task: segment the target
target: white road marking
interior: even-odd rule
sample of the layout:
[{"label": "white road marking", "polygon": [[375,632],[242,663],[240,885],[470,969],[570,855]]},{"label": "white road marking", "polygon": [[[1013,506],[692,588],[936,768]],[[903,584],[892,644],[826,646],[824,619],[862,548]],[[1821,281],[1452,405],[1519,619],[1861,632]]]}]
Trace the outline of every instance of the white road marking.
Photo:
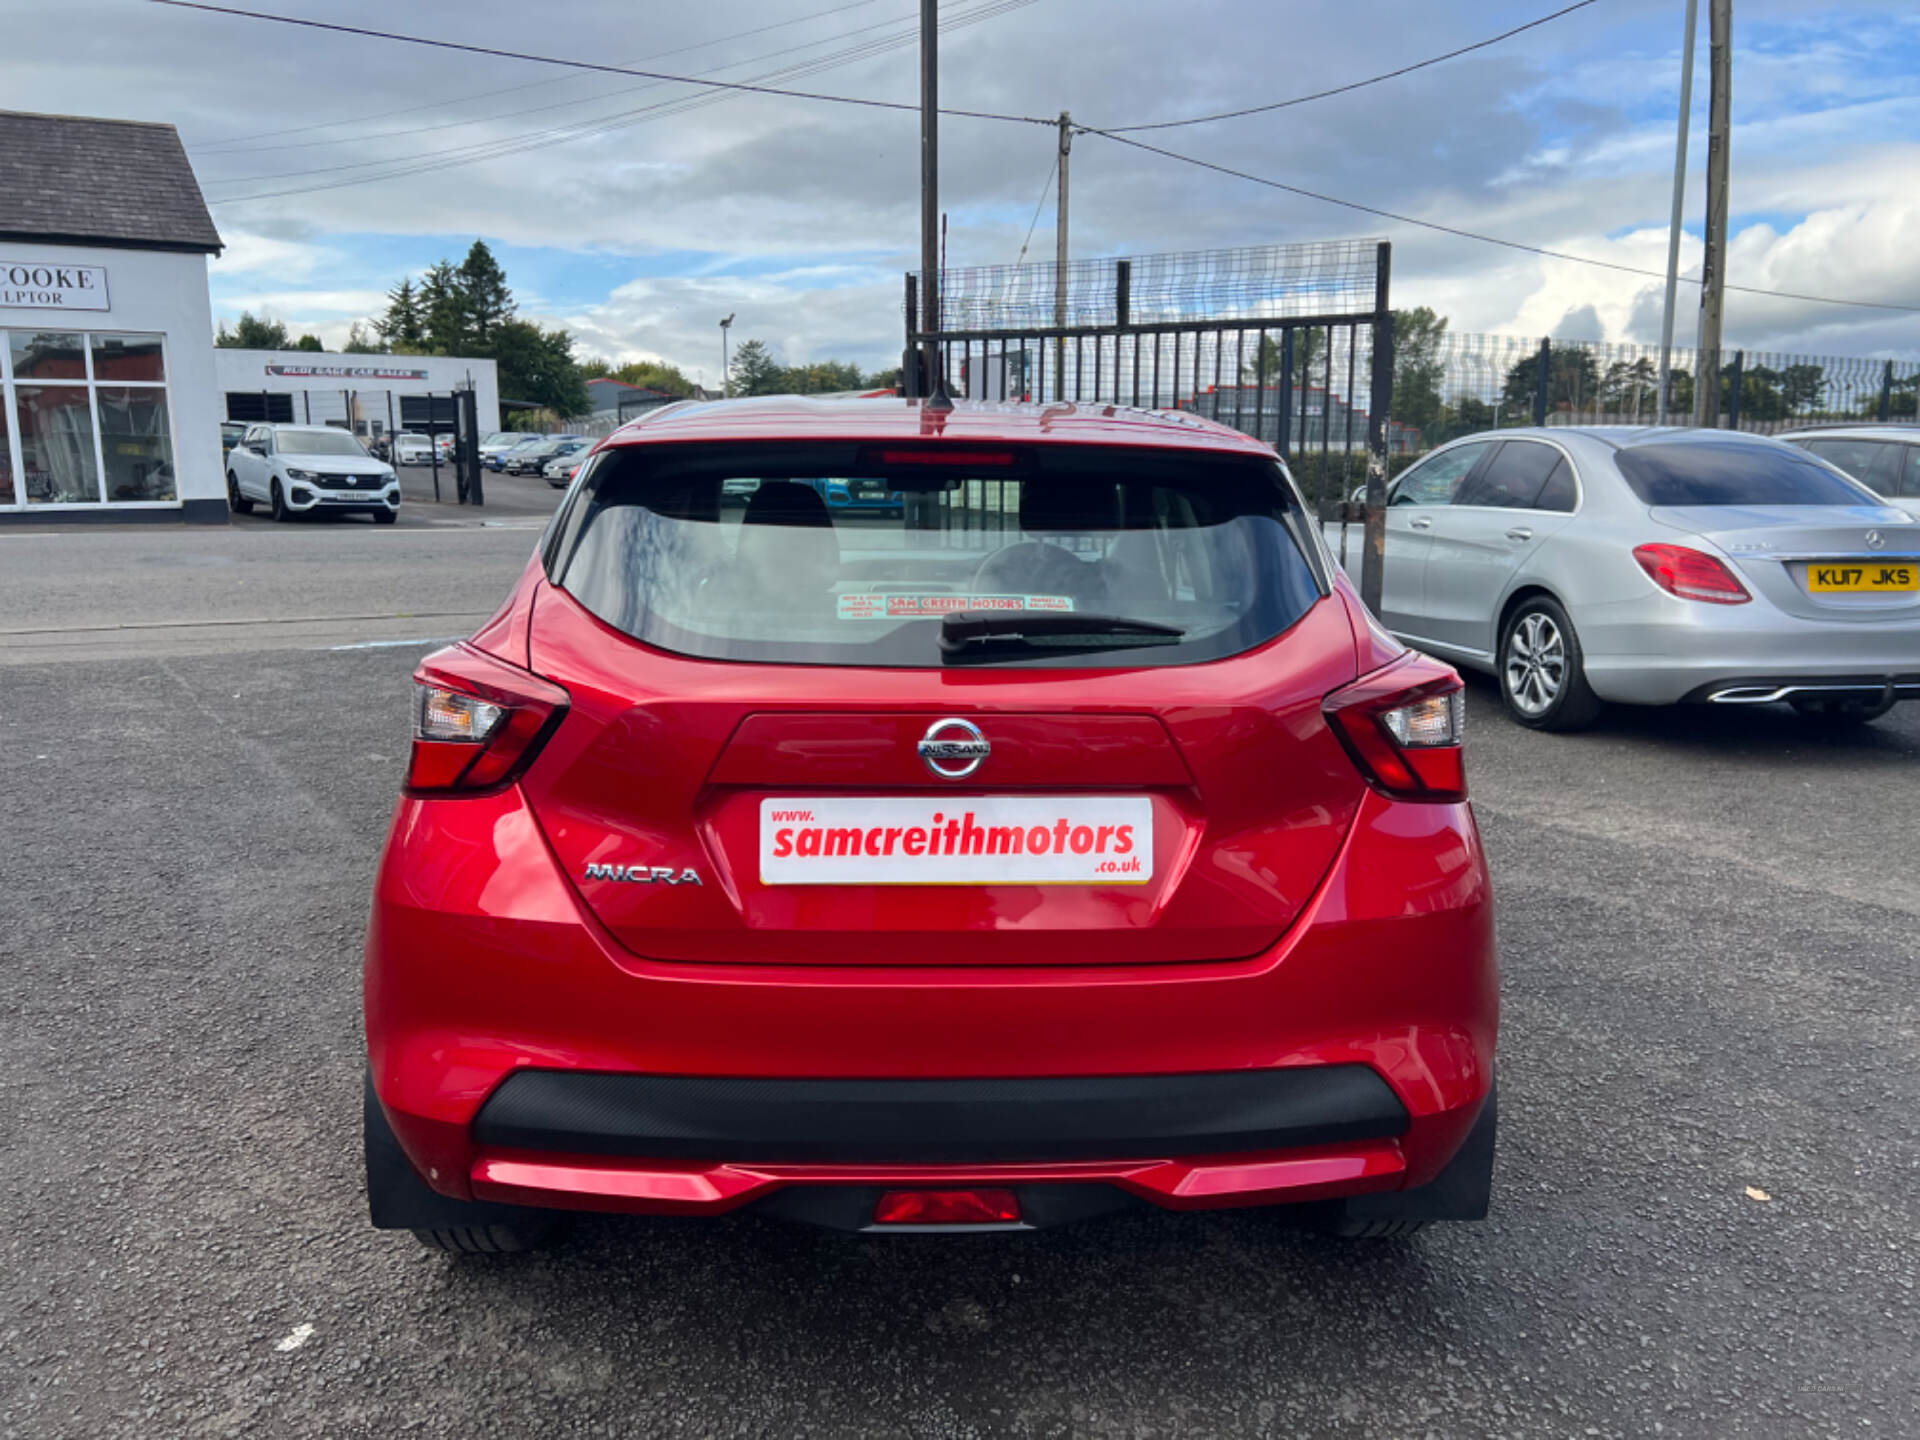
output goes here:
[{"label": "white road marking", "polygon": [[283,1353],[296,1350],[305,1344],[314,1333],[315,1327],[309,1323],[301,1323],[275,1345],[276,1350]]},{"label": "white road marking", "polygon": [[358,642],[324,647],[314,647],[331,651],[347,651],[377,648],[392,648],[412,646],[450,644],[463,637],[455,636],[443,636]]}]

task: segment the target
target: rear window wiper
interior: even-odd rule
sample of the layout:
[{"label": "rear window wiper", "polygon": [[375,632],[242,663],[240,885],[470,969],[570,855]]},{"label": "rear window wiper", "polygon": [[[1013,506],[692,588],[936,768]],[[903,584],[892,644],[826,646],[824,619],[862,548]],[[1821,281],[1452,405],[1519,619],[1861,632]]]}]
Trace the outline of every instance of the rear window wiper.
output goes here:
[{"label": "rear window wiper", "polygon": [[1186,632],[1181,628],[1156,622],[1081,612],[1031,611],[1010,612],[960,611],[943,616],[939,647],[949,657],[965,656],[974,646],[993,647],[995,641],[1044,645],[1052,641],[1078,648],[1121,648],[1178,641]]}]

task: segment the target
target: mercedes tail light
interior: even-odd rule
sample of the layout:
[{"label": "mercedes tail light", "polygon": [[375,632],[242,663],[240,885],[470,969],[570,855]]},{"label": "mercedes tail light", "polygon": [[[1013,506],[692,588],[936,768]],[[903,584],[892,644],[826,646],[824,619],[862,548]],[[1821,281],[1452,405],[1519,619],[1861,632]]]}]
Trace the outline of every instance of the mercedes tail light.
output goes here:
[{"label": "mercedes tail light", "polygon": [[499,788],[519,777],[563,719],[570,699],[566,691],[544,679],[462,644],[430,654],[415,671],[413,740],[406,787],[414,793],[477,793]]},{"label": "mercedes tail light", "polygon": [[1680,598],[1718,604],[1741,604],[1752,599],[1749,592],[1723,561],[1707,553],[1684,546],[1664,543],[1651,543],[1636,547],[1632,555],[1649,577],[1663,590]]},{"label": "mercedes tail light", "polygon": [[1451,667],[1422,655],[1412,653],[1328,696],[1322,705],[1334,732],[1373,787],[1395,798],[1433,802],[1453,802],[1467,798],[1463,754],[1464,690],[1460,677]]}]

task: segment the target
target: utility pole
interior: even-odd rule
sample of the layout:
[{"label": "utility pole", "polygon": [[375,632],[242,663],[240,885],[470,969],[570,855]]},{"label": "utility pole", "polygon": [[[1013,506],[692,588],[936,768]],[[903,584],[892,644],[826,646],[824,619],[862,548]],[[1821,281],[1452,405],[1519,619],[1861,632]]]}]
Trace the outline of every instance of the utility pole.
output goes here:
[{"label": "utility pole", "polygon": [[1709,0],[1710,30],[1710,112],[1705,255],[1703,265],[1698,372],[1695,382],[1694,423],[1714,428],[1719,422],[1719,364],[1722,336],[1725,258],[1728,217],[1731,51],[1731,0]]},{"label": "utility pole", "polygon": [[736,315],[730,314],[718,322],[722,335],[723,361],[722,373],[723,381],[723,398],[730,398],[730,369],[728,355],[728,338],[730,327]]},{"label": "utility pole", "polygon": [[[1055,327],[1064,331],[1067,323],[1067,304],[1069,233],[1069,167],[1072,132],[1070,114],[1063,110],[1059,116],[1057,196],[1055,309]],[[1066,399],[1064,367],[1065,340],[1062,336],[1056,339],[1056,397]]]},{"label": "utility pole", "polygon": [[938,170],[938,23],[937,0],[920,0],[921,116],[921,246],[922,278],[921,295],[923,346],[929,409],[951,409],[942,372],[939,341],[933,337],[939,326],[940,308]]},{"label": "utility pole", "polygon": [[1679,248],[1682,228],[1695,40],[1697,29],[1697,0],[1687,0],[1680,89],[1678,132],[1671,210],[1670,228],[1658,380],[1657,425],[1667,425],[1671,391],[1671,356],[1677,288]]}]

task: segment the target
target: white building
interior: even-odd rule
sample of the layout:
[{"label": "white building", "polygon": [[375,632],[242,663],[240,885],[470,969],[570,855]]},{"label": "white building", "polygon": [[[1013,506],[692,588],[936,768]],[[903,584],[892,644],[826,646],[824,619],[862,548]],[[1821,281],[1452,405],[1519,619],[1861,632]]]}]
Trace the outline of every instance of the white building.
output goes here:
[{"label": "white building", "polygon": [[500,429],[497,369],[494,360],[457,357],[270,351],[217,348],[212,353],[221,420],[332,425],[350,429],[369,443],[393,431],[450,431],[454,422],[454,390],[473,388],[479,428],[482,436]]},{"label": "white building", "polygon": [[170,125],[0,112],[0,525],[36,520],[149,519],[225,522],[226,516],[205,257],[223,248],[176,132]]}]

